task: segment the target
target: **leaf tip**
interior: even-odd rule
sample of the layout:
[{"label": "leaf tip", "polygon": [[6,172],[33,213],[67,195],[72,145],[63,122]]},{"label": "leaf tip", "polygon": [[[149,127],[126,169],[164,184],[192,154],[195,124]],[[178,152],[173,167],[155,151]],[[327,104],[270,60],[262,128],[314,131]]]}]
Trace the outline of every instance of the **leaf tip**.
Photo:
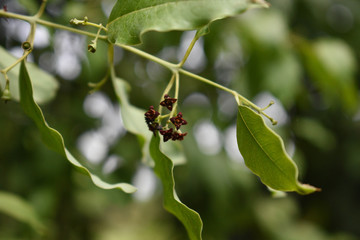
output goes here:
[{"label": "leaf tip", "polygon": [[308,184],[298,184],[298,187],[296,191],[297,192],[300,194],[305,195],[310,194],[315,192],[319,192],[323,190],[320,188],[318,188]]},{"label": "leaf tip", "polygon": [[264,0],[252,0],[253,3],[258,4],[261,6],[265,8],[268,8],[272,5]]}]

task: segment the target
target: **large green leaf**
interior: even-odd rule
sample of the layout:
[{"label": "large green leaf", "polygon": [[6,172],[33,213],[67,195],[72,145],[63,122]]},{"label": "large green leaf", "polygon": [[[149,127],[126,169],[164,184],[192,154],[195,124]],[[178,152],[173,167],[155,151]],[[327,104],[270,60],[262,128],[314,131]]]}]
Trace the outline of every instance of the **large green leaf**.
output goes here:
[{"label": "large green leaf", "polygon": [[[145,119],[144,113],[145,115],[146,110],[131,105],[128,99],[128,93],[127,93],[130,89],[130,85],[125,81],[117,77],[112,72],[112,80],[114,89],[120,103],[121,107],[121,115],[124,123],[124,127],[130,132],[138,137],[142,150],[143,158],[143,162],[147,164],[152,166],[153,162],[150,156],[149,151],[149,146],[152,134],[148,129],[144,117]],[[184,163],[186,160],[181,144],[178,142],[168,142],[166,143],[161,143],[161,147],[164,152],[170,156],[173,161],[175,165]]]},{"label": "large green leaf", "polygon": [[[40,69],[33,63],[28,63],[29,73],[32,80],[33,78],[34,97],[35,101],[40,104],[49,101],[55,97],[58,87],[58,83],[54,77],[46,72]],[[19,65],[18,65],[8,72],[8,77],[10,81],[10,90],[13,100],[19,101],[20,98],[19,93],[18,81],[19,77]],[[3,69],[9,66],[17,60],[14,56],[9,53],[3,48],[0,45],[0,69]],[[2,74],[0,74],[0,84],[3,88],[5,85],[5,80]]]},{"label": "large green leaf", "polygon": [[306,184],[301,184],[298,180],[298,170],[296,165],[286,152],[284,146],[282,139],[266,125],[262,117],[251,109],[245,106],[239,106],[237,122],[237,140],[239,149],[244,158],[245,163],[255,174],[259,176],[262,182],[270,188],[281,191],[295,191],[301,194],[308,194],[318,190],[317,188]]},{"label": "large green leaf", "polygon": [[37,232],[42,233],[45,229],[44,224],[40,221],[39,217],[30,204],[23,199],[18,196],[11,193],[0,191],[0,212],[2,212],[18,220],[28,224],[34,228]]},{"label": "large green leaf", "polygon": [[130,0],[118,0],[113,8],[108,21],[108,34],[110,42],[130,45],[137,44],[141,42],[140,38],[142,34],[148,31],[158,31],[163,32],[173,30],[192,30],[201,28],[216,20],[237,15],[247,10],[248,8],[262,5],[266,7],[266,4],[253,4],[258,1],[246,0],[157,0],[140,0],[136,1]]},{"label": "large green leaf", "polygon": [[45,144],[51,149],[57,152],[62,155],[78,169],[89,176],[92,180],[95,185],[101,188],[106,189],[113,189],[117,188],[127,193],[132,193],[137,190],[135,187],[129,184],[125,183],[109,184],[103,181],[97,176],[93,174],[86,168],[79,163],[70,153],[65,147],[64,141],[60,133],[54,129],[49,126],[46,121],[40,108],[34,100],[33,95],[32,84],[27,70],[24,61],[22,61],[20,69],[19,81],[20,89],[20,103],[25,113],[34,121],[40,132],[42,138]]},{"label": "large green leaf", "polygon": [[161,152],[159,147],[160,143],[160,137],[157,135],[156,137],[152,137],[150,145],[150,153],[155,162],[154,172],[155,172],[162,182],[164,198],[164,205],[165,209],[177,217],[182,223],[186,229],[191,240],[197,240],[201,239],[202,226],[202,222],[199,214],[182,203],[177,196],[175,189],[175,184],[174,180],[173,171],[174,166],[172,161],[165,155]]}]

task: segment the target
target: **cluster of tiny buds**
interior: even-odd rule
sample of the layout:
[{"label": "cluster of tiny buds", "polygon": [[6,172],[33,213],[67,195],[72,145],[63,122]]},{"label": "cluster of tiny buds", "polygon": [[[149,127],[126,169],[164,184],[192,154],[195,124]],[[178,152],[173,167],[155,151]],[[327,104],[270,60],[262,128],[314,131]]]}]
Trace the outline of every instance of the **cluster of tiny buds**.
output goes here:
[{"label": "cluster of tiny buds", "polygon": [[[171,123],[175,126],[175,130],[172,128],[162,127],[159,122],[158,118],[161,114],[159,112],[155,110],[153,106],[150,106],[148,111],[145,114],[145,120],[148,126],[149,130],[153,132],[155,137],[156,135],[156,131],[160,131],[159,132],[163,137],[163,141],[166,142],[170,139],[174,141],[178,140],[182,141],[187,134],[188,133],[181,133],[179,130],[182,125],[186,125],[187,121],[183,119],[183,115],[180,111],[177,115],[178,116],[172,117],[169,119]],[[160,105],[167,108],[170,112],[173,108],[173,104],[178,100],[174,98],[172,98],[167,94],[164,96],[164,100],[160,102]]]}]

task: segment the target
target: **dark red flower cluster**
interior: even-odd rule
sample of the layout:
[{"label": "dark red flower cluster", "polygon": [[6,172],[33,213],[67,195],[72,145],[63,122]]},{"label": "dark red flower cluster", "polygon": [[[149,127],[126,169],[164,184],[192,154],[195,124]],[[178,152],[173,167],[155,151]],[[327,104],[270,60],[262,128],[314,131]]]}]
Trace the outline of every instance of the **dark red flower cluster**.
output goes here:
[{"label": "dark red flower cluster", "polygon": [[161,114],[155,110],[153,106],[150,106],[148,111],[145,114],[145,120],[148,126],[149,130],[153,132],[155,137],[155,134],[156,130],[160,130],[161,128],[161,127],[158,122],[156,122],[157,117]]},{"label": "dark red flower cluster", "polygon": [[171,128],[167,130],[161,130],[159,131],[162,136],[163,134],[163,141],[166,142],[171,139],[171,140],[175,141],[178,140],[182,141],[187,134],[188,133],[182,133],[175,131],[173,131],[173,128]]},{"label": "dark red flower cluster", "polygon": [[[166,142],[170,139],[174,141],[179,140],[179,141],[183,140],[187,133],[182,133],[178,131],[182,125],[186,125],[187,121],[183,119],[183,116],[181,112],[178,113],[177,116],[170,118],[170,122],[175,126],[176,130],[173,130],[173,128],[169,128],[169,130],[166,126],[165,129],[162,127],[157,119],[160,114],[160,113],[155,110],[153,106],[150,106],[148,111],[145,114],[145,120],[148,126],[149,130],[153,132],[155,137],[158,130],[163,137],[163,141]],[[160,102],[160,105],[166,107],[170,112],[173,108],[173,104],[178,100],[174,98],[172,98],[167,94],[164,96],[164,100]]]}]

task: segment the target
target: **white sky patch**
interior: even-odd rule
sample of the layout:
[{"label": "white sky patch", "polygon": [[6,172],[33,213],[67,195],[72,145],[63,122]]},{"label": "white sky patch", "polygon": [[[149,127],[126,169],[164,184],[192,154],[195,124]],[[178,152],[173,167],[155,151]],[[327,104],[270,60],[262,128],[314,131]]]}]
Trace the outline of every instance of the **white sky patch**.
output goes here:
[{"label": "white sky patch", "polygon": [[194,126],[194,135],[198,146],[201,152],[207,155],[214,155],[220,152],[220,151],[222,147],[222,141],[220,132],[212,122],[205,120],[207,121],[202,121],[198,123]]},{"label": "white sky patch", "polygon": [[44,26],[38,25],[37,25],[35,34],[34,43],[34,47],[37,48],[44,48],[48,46],[49,46],[50,42],[50,35],[48,30]]},{"label": "white sky patch", "polygon": [[[10,53],[17,58],[19,58],[23,56],[24,51],[19,45],[18,47],[14,47],[9,50]],[[34,58],[31,52],[27,57],[27,61],[30,62],[34,62]]]},{"label": "white sky patch", "polygon": [[80,73],[81,71],[81,64],[78,58],[72,54],[64,52],[65,53],[58,54],[55,61],[56,71],[61,77],[67,80],[72,80],[76,78]]},{"label": "white sky patch", "polygon": [[114,7],[114,6],[116,2],[116,0],[102,0],[101,5],[103,11],[106,16],[109,17],[113,7]]},{"label": "white sky patch", "polygon": [[132,184],[139,189],[133,194],[133,196],[135,200],[143,202],[148,200],[154,195],[156,188],[156,184],[157,180],[155,175],[153,171],[148,167],[141,165],[138,169],[136,173],[133,178]]},{"label": "white sky patch", "polygon": [[[203,38],[200,38],[195,44],[187,60],[184,65],[184,67],[193,71],[197,72],[201,72],[206,65],[207,60],[206,57],[204,50],[204,43]],[[180,45],[177,54],[177,58],[179,62],[182,60],[186,52],[196,33],[196,31],[187,31],[182,34]]]},{"label": "white sky patch", "polygon": [[[270,102],[270,101],[274,101],[274,104],[264,111],[267,114],[271,117],[278,122],[276,126],[281,126],[287,123],[288,121],[288,115],[285,109],[280,101],[271,94],[268,92],[261,92],[254,98],[254,102],[257,106],[262,107],[262,108],[267,106]],[[266,124],[271,125],[272,125],[270,121],[267,119],[265,119]]]},{"label": "white sky patch", "polygon": [[[18,20],[10,19],[12,20],[8,20],[7,24],[5,26],[7,35],[16,40],[20,42],[25,42],[30,32],[30,26],[27,22]],[[50,35],[48,31],[44,26],[38,25],[36,27],[34,42],[34,47],[37,48],[43,48],[49,46],[50,42]]]},{"label": "white sky patch", "polygon": [[84,133],[78,139],[77,144],[80,151],[89,161],[96,164],[101,162],[107,158],[103,171],[106,172],[112,172],[111,167],[115,160],[115,156],[108,156],[109,148],[118,141],[119,138],[123,136],[126,132],[125,128],[124,128],[120,113],[120,107],[117,105],[113,105],[108,97],[104,94],[100,92],[96,92],[86,97],[84,101],[83,107],[86,114],[91,117],[96,118],[101,120],[101,125],[97,128]]},{"label": "white sky patch", "polygon": [[244,164],[244,159],[239,150],[237,142],[236,133],[236,125],[232,125],[225,130],[225,146],[224,144],[225,150],[230,159],[238,163]]},{"label": "white sky patch", "polygon": [[123,160],[123,159],[116,155],[110,155],[105,161],[104,165],[102,170],[104,174],[109,174],[113,172],[122,164]]},{"label": "white sky patch", "polygon": [[120,113],[120,107],[111,107],[110,110],[106,112],[102,118],[102,124],[98,131],[102,133],[106,138],[107,142],[111,145],[115,143],[119,137],[123,136],[126,133]]},{"label": "white sky patch", "polygon": [[54,46],[55,54],[54,59],[55,57],[55,71],[62,77],[67,80],[74,80],[81,72],[81,60],[85,58],[86,54],[85,55],[85,50],[86,46],[85,39],[83,36],[76,35],[62,30],[57,30],[54,37],[55,41]]},{"label": "white sky patch", "polygon": [[88,161],[95,164],[99,164],[106,156],[108,152],[109,146],[107,143],[106,139],[102,135],[95,131],[88,131],[83,134],[79,137],[77,142],[78,148],[83,155],[85,156]]},{"label": "white sky patch", "polygon": [[87,96],[84,101],[84,110],[87,115],[94,118],[100,118],[104,116],[107,111],[112,107],[112,105],[110,101],[107,96],[106,96],[101,92],[96,92],[92,94]]},{"label": "white sky patch", "polygon": [[6,25],[5,23],[6,31],[7,35],[12,38],[20,42],[22,42],[26,41],[26,39],[30,31],[30,24],[24,21],[12,19],[9,19],[7,23]]},{"label": "white sky patch", "polygon": [[185,98],[183,102],[183,105],[196,106],[202,106],[207,107],[211,105],[209,98],[205,95],[201,93],[197,92],[194,92]]},{"label": "white sky patch", "polygon": [[225,116],[230,118],[236,115],[238,109],[236,101],[233,95],[230,94],[226,92],[219,92],[218,98],[217,101],[219,108],[219,113],[220,111],[221,115],[225,115]]}]

